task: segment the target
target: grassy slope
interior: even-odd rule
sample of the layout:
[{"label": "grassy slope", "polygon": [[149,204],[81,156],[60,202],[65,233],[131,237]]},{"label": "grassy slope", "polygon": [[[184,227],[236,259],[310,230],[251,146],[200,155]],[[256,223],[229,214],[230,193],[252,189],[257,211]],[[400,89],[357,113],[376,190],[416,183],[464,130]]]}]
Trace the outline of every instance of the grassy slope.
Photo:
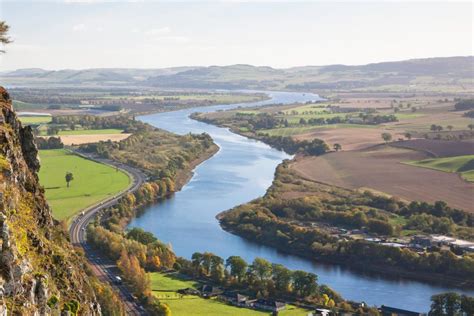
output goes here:
[{"label": "grassy slope", "polygon": [[474,155],[464,155],[466,156],[461,156],[442,158],[428,159],[417,161],[411,161],[406,163],[411,165],[421,167],[438,170],[446,172],[455,173],[459,173],[466,181],[474,182]]},{"label": "grassy slope", "polygon": [[[127,188],[130,182],[128,175],[111,167],[85,159],[70,153],[65,150],[40,150],[41,168],[39,175],[41,184],[45,187],[46,193],[46,197],[53,211],[53,216],[57,219],[61,220],[69,218],[81,210],[121,191]],[[68,171],[72,172],[74,176],[74,180],[70,183],[70,188],[66,188],[65,175]]]},{"label": "grassy slope", "polygon": [[[245,316],[270,315],[270,313],[244,308],[240,308],[222,303],[214,299],[204,299],[197,296],[187,295],[182,297],[174,292],[179,289],[188,288],[195,288],[199,286],[196,282],[187,279],[177,274],[150,273],[150,277],[152,286],[153,294],[160,298],[161,301],[169,305],[174,316],[196,315],[197,316],[212,315],[235,316],[240,315]],[[294,306],[287,306],[286,310],[278,314],[282,316],[300,316],[307,315],[308,311]]]}]

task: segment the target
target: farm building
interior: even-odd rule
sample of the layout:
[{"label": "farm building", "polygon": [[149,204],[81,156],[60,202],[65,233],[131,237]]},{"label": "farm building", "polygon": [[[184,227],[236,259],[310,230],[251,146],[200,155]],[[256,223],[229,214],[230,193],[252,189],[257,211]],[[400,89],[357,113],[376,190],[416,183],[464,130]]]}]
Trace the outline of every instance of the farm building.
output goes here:
[{"label": "farm building", "polygon": [[220,288],[215,286],[209,285],[203,285],[200,289],[201,295],[202,297],[207,298],[215,297],[223,293],[223,290]]},{"label": "farm building", "polygon": [[222,300],[233,305],[241,307],[253,307],[255,300],[253,300],[249,299],[249,297],[236,292],[227,292],[229,291],[225,292],[221,295],[218,297]]},{"label": "farm building", "polygon": [[410,311],[392,307],[390,307],[382,305],[380,309],[381,315],[384,316],[424,316],[427,314],[416,312]]}]

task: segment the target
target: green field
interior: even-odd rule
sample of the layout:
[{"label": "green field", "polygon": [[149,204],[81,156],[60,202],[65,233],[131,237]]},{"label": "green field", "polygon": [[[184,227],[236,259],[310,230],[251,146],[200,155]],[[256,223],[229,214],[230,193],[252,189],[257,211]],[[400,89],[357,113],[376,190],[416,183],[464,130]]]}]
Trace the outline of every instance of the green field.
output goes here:
[{"label": "green field", "polygon": [[180,289],[189,288],[195,288],[200,287],[198,283],[192,280],[189,280],[185,277],[178,274],[151,273],[150,272],[151,288],[152,290],[169,291],[176,291]]},{"label": "green field", "polygon": [[51,122],[52,118],[51,116],[19,116],[19,120],[24,124],[43,124]]},{"label": "green field", "polygon": [[58,135],[88,135],[107,134],[119,134],[123,132],[122,130],[118,129],[79,129],[77,130],[66,130],[60,131],[59,130]]},{"label": "green field", "polygon": [[460,174],[462,178],[470,182],[474,182],[474,155],[464,155],[466,156],[461,156],[442,158],[428,159],[416,161],[405,162],[410,165],[432,169],[452,173],[456,173]]},{"label": "green field", "polygon": [[[169,306],[174,316],[196,315],[197,316],[217,315],[230,316],[249,316],[270,315],[270,313],[244,308],[240,308],[226,304],[215,299],[204,299],[200,297],[191,295],[180,295],[175,291],[185,288],[196,288],[200,285],[196,282],[178,274],[155,273],[150,273],[151,285],[154,295]],[[278,314],[285,316],[304,316],[308,314],[308,311],[288,304],[286,309]]]},{"label": "green field", "polygon": [[[47,200],[52,209],[54,217],[59,220],[68,219],[81,210],[117,193],[125,189],[129,186],[130,182],[128,175],[121,171],[117,171],[111,167],[82,158],[65,150],[41,150],[39,154],[41,161],[41,168],[39,174],[41,184],[45,188]],[[66,172],[72,172],[74,176],[74,180],[70,182],[70,187],[67,189],[65,178]]]},{"label": "green field", "polygon": [[281,128],[262,130],[257,131],[260,133],[266,133],[272,136],[288,136],[297,135],[309,132],[313,130],[322,129],[322,128],[326,129],[349,128],[378,128],[374,125],[352,124],[329,124],[327,125],[317,125],[311,126],[293,127]]}]

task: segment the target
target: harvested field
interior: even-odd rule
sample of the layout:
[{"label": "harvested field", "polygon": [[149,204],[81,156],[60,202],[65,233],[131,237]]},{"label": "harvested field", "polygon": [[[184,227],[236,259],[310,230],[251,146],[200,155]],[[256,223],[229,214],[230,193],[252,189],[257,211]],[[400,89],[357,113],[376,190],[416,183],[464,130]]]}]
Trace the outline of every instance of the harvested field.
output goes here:
[{"label": "harvested field", "polygon": [[119,141],[127,138],[132,134],[92,134],[90,135],[61,135],[60,137],[62,141],[65,145],[79,145],[89,143],[94,143],[102,141],[109,141],[107,140],[115,141]]},{"label": "harvested field", "polygon": [[462,180],[459,175],[423,168],[416,167],[401,163],[402,161],[419,160],[429,158],[424,153],[407,149],[390,147],[382,145],[363,150],[336,152],[317,157],[309,157],[299,158],[290,166],[303,177],[312,180],[351,189],[367,188],[386,193],[407,200],[434,202],[438,200],[444,200],[452,207],[463,209],[474,213],[474,184]]},{"label": "harvested field", "polygon": [[390,145],[396,147],[412,149],[422,151],[433,157],[449,157],[467,155],[474,155],[474,140],[464,141],[452,141],[436,140],[418,139],[414,139],[414,140],[395,142]]},{"label": "harvested field", "polygon": [[[370,147],[371,146],[382,143],[381,133],[389,131],[383,129],[371,128],[342,128],[336,129],[322,128],[298,135],[293,136],[293,138],[300,141],[303,140],[310,140],[317,138],[324,140],[331,147],[336,143],[342,144],[342,150],[356,150]],[[401,134],[392,134],[392,138],[396,139],[404,136]]]}]

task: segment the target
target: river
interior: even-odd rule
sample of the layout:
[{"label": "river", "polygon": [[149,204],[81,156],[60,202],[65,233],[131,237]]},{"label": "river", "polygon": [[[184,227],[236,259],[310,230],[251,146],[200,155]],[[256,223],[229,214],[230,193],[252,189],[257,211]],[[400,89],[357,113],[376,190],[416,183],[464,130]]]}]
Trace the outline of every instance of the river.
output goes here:
[{"label": "river", "polygon": [[[429,311],[431,295],[448,291],[459,291],[452,288],[438,286],[407,280],[396,280],[362,274],[334,265],[319,264],[295,256],[283,254],[269,247],[259,245],[223,231],[215,217],[218,213],[263,195],[271,184],[276,166],[283,160],[291,157],[260,142],[237,135],[225,129],[190,119],[189,115],[194,112],[209,112],[234,108],[238,106],[244,107],[274,103],[287,103],[320,100],[317,95],[285,92],[268,92],[272,99],[259,102],[229,105],[220,105],[188,109],[142,116],[138,118],[154,126],[179,134],[207,132],[221,148],[218,153],[197,167],[190,182],[170,198],[147,209],[130,223],[130,227],[140,227],[155,234],[161,241],[171,244],[176,255],[188,258],[196,251],[202,252],[207,251],[215,253],[225,259],[232,255],[238,255],[250,262],[256,257],[262,257],[274,263],[280,263],[291,269],[298,269],[317,273],[320,282],[328,285],[347,299],[365,302],[370,305],[385,305],[422,312]],[[473,290],[467,294],[474,295]]]}]

